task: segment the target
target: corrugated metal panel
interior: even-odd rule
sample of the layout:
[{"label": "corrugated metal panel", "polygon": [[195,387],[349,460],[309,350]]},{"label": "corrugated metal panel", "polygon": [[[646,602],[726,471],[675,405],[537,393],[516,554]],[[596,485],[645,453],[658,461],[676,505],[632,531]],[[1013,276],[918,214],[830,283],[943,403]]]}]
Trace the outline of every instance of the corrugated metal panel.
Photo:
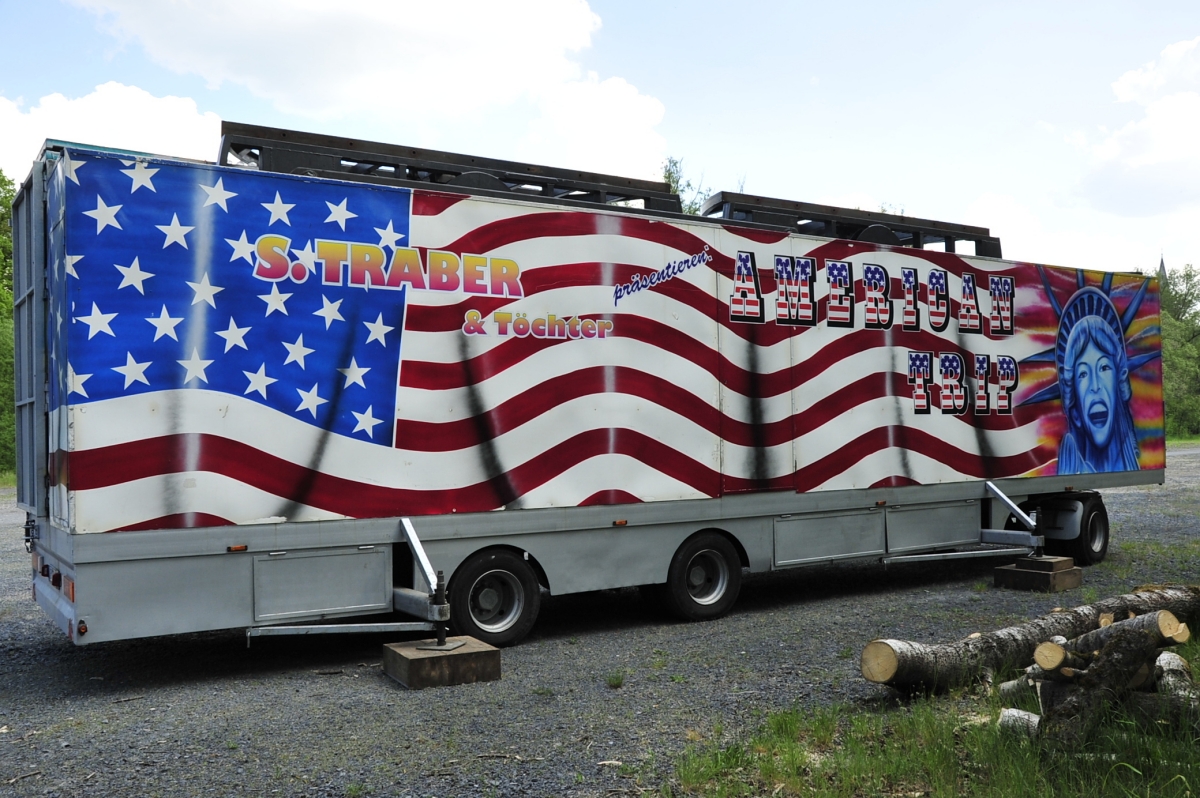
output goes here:
[{"label": "corrugated metal panel", "polygon": [[20,189],[13,206],[14,246],[14,368],[17,444],[17,503],[20,508],[40,516],[46,513],[45,481],[46,461],[45,397],[44,296],[45,247],[44,190],[40,166],[36,168]]}]

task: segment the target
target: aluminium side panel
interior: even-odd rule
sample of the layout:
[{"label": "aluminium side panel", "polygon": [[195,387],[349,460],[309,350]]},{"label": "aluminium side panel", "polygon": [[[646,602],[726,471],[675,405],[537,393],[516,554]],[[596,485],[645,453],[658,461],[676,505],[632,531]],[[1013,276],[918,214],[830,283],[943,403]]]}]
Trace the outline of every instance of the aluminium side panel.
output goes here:
[{"label": "aluminium side panel", "polygon": [[46,515],[45,476],[46,470],[45,384],[46,342],[44,335],[46,239],[44,196],[41,165],[37,164],[20,190],[13,205],[13,292],[14,374],[17,470],[17,505],[38,517]]},{"label": "aluminium side panel", "polygon": [[[1156,288],[1153,281],[843,241],[828,241],[721,225],[336,181],[69,148],[59,172],[65,195],[61,267],[62,334],[52,342],[52,458],[57,486],[70,486],[55,518],[77,533],[687,500],[766,491],[833,492],[1087,471],[1161,470],[1163,454]],[[1100,379],[1109,397],[1098,403],[1082,394],[1079,364],[1094,364],[1101,349],[1114,364]]]},{"label": "aluminium side panel", "polygon": [[812,242],[803,258],[810,270],[803,276],[797,267],[797,295],[813,297],[793,345],[795,489],[801,491],[847,490],[1076,474],[1075,488],[1095,483],[1090,473],[1128,474],[1131,483],[1162,472],[1164,461],[1158,281],[1141,275],[1101,273],[854,242]]}]

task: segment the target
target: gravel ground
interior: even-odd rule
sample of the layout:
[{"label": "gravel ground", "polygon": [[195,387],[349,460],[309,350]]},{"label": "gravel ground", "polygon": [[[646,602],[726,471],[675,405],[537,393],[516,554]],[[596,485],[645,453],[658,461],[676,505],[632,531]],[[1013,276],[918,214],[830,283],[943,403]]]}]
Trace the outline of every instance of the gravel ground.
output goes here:
[{"label": "gravel ground", "polygon": [[[17,795],[183,796],[187,795],[426,796],[480,795],[601,796],[637,793],[670,778],[673,758],[691,743],[724,740],[756,727],[765,711],[830,702],[878,704],[889,700],[889,692],[860,678],[857,657],[866,641],[881,636],[942,643],[1150,583],[1200,582],[1196,567],[1200,529],[1200,447],[1169,451],[1167,485],[1105,492],[1115,537],[1107,562],[1086,572],[1082,589],[1049,596],[992,589],[992,560],[885,568],[877,564],[815,568],[746,578],[738,605],[729,617],[703,624],[675,624],[631,589],[549,599],[530,639],[503,654],[503,679],[495,683],[410,692],[388,679],[380,670],[381,638],[261,639],[248,651],[243,633],[229,632],[104,644],[80,649],[70,644],[30,600],[27,567],[12,490],[0,493],[0,788]],[[1192,558],[1170,557],[1159,545],[1188,542]],[[608,677],[620,672],[624,685],[613,690]]]}]

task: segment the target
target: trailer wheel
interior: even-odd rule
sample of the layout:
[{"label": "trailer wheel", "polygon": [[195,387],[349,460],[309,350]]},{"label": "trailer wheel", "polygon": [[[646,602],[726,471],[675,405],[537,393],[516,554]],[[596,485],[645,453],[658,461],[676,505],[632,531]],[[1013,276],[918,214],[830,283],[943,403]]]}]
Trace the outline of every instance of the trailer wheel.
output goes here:
[{"label": "trailer wheel", "polygon": [[535,573],[528,563],[518,555],[508,551],[500,550],[477,554],[466,562],[454,576],[450,586],[451,624],[457,634],[472,636],[493,646],[510,646],[522,640],[532,628],[540,609],[540,587]]},{"label": "trailer wheel", "polygon": [[1110,538],[1109,522],[1106,509],[1100,495],[1092,495],[1083,501],[1082,515],[1080,522],[1080,535],[1075,539],[1067,542],[1071,547],[1070,553],[1078,566],[1089,566],[1102,562],[1106,555]]},{"label": "trailer wheel", "polygon": [[721,616],[732,607],[740,591],[741,577],[741,563],[734,547],[724,536],[710,531],[692,537],[679,548],[672,559],[664,592],[669,607],[678,615],[689,620],[703,620]]}]

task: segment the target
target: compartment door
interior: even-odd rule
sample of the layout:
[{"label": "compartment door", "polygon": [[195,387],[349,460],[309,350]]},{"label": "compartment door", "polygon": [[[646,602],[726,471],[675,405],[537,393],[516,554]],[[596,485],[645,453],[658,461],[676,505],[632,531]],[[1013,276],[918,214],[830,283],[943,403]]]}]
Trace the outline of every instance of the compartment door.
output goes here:
[{"label": "compartment door", "polygon": [[284,552],[256,555],[254,559],[254,621],[259,622],[293,621],[390,611],[392,604],[392,572],[389,546],[365,546],[357,548]]},{"label": "compartment door", "polygon": [[950,502],[919,504],[886,508],[888,553],[900,553],[925,549],[944,548],[978,543],[980,539],[980,524],[981,514],[979,500],[972,499]]}]

